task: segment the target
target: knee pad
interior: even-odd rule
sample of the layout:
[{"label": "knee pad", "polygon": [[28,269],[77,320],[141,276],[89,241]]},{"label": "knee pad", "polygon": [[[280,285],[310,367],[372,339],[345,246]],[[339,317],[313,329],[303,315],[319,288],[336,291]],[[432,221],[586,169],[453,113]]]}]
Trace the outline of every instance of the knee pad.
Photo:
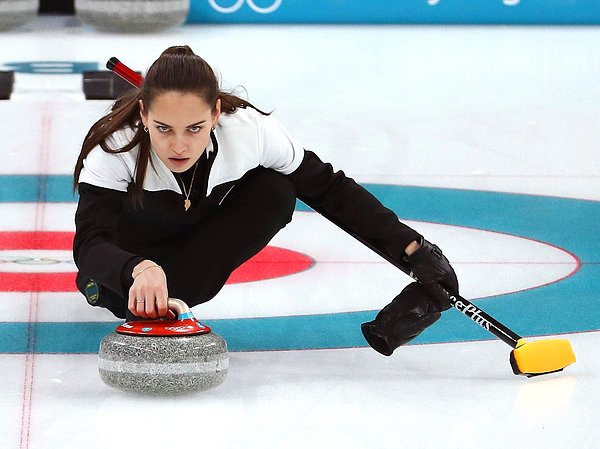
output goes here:
[{"label": "knee pad", "polygon": [[396,348],[407,343],[417,337],[420,333],[439,319],[441,315],[441,310],[437,304],[431,300],[425,288],[420,283],[411,283],[386,306],[379,312],[374,320],[361,324],[361,330],[365,339],[371,347],[383,355],[390,356]]}]

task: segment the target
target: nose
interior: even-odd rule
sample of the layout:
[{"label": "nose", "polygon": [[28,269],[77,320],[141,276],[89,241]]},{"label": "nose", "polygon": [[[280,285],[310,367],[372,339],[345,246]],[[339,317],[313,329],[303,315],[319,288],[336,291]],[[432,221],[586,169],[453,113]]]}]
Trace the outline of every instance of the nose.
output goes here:
[{"label": "nose", "polygon": [[188,148],[187,142],[186,142],[185,138],[176,136],[177,137],[174,137],[171,143],[171,150],[175,153],[179,155],[183,154]]}]

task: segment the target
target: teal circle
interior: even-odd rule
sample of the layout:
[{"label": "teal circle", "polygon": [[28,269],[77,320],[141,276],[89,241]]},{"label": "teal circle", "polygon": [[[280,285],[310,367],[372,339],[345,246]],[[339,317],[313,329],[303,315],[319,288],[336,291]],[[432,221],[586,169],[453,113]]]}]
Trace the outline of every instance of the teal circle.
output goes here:
[{"label": "teal circle", "polygon": [[[595,201],[544,196],[454,189],[372,184],[365,187],[403,220],[430,222],[499,232],[535,240],[559,247],[575,256],[580,261],[580,268],[571,276],[558,282],[525,291],[477,299],[476,304],[522,337],[593,331],[600,330],[600,234],[597,227],[600,222],[600,202]],[[377,310],[353,312],[291,316],[212,320],[205,323],[226,339],[230,351],[284,350],[356,347],[367,346],[360,331],[360,323],[373,319]],[[114,330],[116,322],[0,322],[0,353],[95,353],[102,338]],[[37,190],[24,196],[18,187],[30,185],[26,178],[15,176],[0,176],[0,202],[75,202],[74,196],[64,196],[71,179],[65,176],[39,177]],[[484,340],[496,338],[451,308],[441,319],[414,340],[415,344]],[[297,210],[309,211],[305,205],[298,203]],[[357,279],[352,282],[368,283],[370,279]],[[383,304],[387,298],[377,298]]]}]

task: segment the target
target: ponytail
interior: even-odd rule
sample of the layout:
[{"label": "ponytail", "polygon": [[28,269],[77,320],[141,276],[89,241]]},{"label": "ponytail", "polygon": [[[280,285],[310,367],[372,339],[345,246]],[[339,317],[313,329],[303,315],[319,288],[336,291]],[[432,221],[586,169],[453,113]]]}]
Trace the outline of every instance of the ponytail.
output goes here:
[{"label": "ponytail", "polygon": [[[221,112],[233,115],[239,108],[252,108],[264,115],[270,114],[259,109],[249,102],[231,93],[221,91],[216,75],[208,63],[194,53],[189,46],[175,46],[167,48],[151,66],[141,87],[115,101],[109,113],[94,123],[85,137],[74,170],[73,190],[77,190],[80,175],[85,159],[93,149],[99,145],[105,152],[114,154],[127,152],[139,145],[134,182],[129,190],[134,204],[142,206],[143,184],[150,157],[150,138],[141,125],[139,101],[142,100],[146,108],[150,109],[153,100],[159,95],[168,91],[198,94],[207,104],[216,106],[217,99],[221,99]],[[105,140],[117,131],[127,127],[131,128],[135,133],[131,141],[121,148],[110,148]]]}]

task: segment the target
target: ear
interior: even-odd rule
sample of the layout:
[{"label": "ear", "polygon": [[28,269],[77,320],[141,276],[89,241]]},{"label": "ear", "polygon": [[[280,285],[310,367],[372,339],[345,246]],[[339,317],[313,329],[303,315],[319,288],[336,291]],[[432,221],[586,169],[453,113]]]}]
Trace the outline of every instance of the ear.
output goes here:
[{"label": "ear", "polygon": [[144,127],[147,127],[147,113],[144,107],[143,101],[140,98],[139,103],[140,117]]},{"label": "ear", "polygon": [[212,125],[213,127],[217,125],[221,112],[221,99],[217,99],[216,101],[214,110],[213,115]]}]

